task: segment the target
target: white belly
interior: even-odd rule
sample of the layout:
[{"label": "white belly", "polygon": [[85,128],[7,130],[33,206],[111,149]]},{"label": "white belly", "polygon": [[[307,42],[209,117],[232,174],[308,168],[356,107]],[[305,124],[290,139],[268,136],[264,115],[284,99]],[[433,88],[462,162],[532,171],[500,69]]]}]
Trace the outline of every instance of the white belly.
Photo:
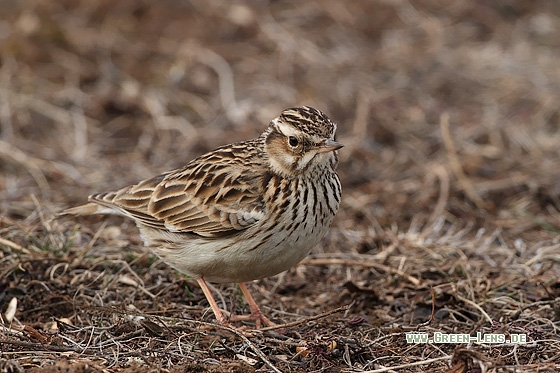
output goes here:
[{"label": "white belly", "polygon": [[[302,223],[288,236],[280,234],[273,235],[263,244],[254,232],[250,229],[235,238],[219,239],[211,240],[204,238],[189,239],[182,242],[179,246],[175,244],[164,247],[160,245],[154,246],[147,240],[146,244],[166,263],[181,272],[196,278],[204,277],[209,282],[245,282],[275,275],[292,267],[304,259],[325,234],[330,224],[322,226],[316,226],[311,233]],[[177,243],[176,237],[172,240]]]}]

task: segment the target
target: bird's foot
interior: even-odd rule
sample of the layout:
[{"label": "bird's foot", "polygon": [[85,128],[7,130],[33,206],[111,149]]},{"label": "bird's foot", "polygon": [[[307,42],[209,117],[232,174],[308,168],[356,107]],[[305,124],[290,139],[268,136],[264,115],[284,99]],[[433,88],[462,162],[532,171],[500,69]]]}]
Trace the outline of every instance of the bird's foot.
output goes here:
[{"label": "bird's foot", "polygon": [[257,312],[251,312],[251,314],[245,315],[236,315],[230,314],[229,320],[235,322],[235,321],[239,321],[254,320],[256,325],[256,329],[260,329],[261,328],[263,324],[270,327],[275,326],[277,325],[262,314],[259,309],[259,311]]}]

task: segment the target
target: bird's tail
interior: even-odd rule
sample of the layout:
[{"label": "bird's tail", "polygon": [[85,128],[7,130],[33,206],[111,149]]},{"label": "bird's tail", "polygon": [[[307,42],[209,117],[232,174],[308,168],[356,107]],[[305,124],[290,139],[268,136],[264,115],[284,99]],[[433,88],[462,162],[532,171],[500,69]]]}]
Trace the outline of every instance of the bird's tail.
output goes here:
[{"label": "bird's tail", "polygon": [[66,209],[59,213],[58,212],[58,216],[72,215],[76,216],[80,216],[98,214],[104,214],[108,213],[104,207],[96,203],[88,203],[83,205]]}]

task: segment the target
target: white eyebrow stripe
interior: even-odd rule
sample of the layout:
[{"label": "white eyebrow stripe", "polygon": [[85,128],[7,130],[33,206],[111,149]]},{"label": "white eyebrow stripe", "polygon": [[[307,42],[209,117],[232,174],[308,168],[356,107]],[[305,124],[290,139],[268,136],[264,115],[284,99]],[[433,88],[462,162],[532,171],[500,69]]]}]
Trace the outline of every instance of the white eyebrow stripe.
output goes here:
[{"label": "white eyebrow stripe", "polygon": [[[301,131],[295,128],[291,125],[283,122],[279,120],[277,117],[274,121],[274,122],[277,128],[281,133],[287,137],[292,136],[294,136],[300,139],[302,134]],[[318,144],[324,142],[325,139],[319,136],[315,135],[313,135],[310,139],[313,143]]]},{"label": "white eyebrow stripe", "polygon": [[281,133],[287,137],[292,136],[297,136],[301,135],[301,132],[294,128],[294,127],[279,120],[277,120],[276,125],[278,129]]}]

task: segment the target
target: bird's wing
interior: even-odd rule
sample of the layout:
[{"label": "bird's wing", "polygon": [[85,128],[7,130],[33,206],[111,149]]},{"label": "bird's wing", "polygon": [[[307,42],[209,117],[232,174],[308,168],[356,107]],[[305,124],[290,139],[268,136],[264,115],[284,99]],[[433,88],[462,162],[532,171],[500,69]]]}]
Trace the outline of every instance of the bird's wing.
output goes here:
[{"label": "bird's wing", "polygon": [[185,168],[170,172],[122,189],[116,192],[98,194],[90,196],[90,200],[103,206],[111,208],[143,225],[172,232],[191,233],[206,237],[223,237],[248,228],[264,217],[266,207],[263,201],[263,174],[258,168],[246,166],[247,157],[240,158],[230,149],[226,152],[214,151],[189,163]]}]

